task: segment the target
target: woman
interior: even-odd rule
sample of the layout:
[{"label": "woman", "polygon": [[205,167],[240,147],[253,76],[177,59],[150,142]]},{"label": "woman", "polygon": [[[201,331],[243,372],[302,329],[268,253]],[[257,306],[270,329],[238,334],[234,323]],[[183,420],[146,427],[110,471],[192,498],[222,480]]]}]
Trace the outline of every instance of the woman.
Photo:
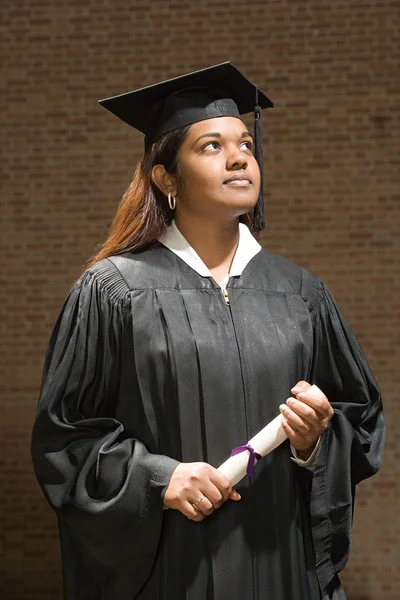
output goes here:
[{"label": "woman", "polygon": [[[64,597],[68,600],[214,600],[312,600],[345,597],[337,576],[349,556],[355,485],[378,470],[381,460],[384,432],[380,394],[360,347],[323,282],[304,269],[263,249],[248,230],[263,227],[260,170],[254,152],[260,149],[259,126],[256,122],[256,144],[240,117],[256,103],[263,108],[273,104],[228,62],[214,67],[100,102],[109,110],[146,134],[146,151],[116,215],[108,239],[67,296],[51,336],[32,441],[32,455],[37,478],[58,519],[64,577]],[[257,463],[251,476],[233,487],[216,468],[281,411],[288,441]],[[324,394],[318,399],[307,391],[315,383]]]}]

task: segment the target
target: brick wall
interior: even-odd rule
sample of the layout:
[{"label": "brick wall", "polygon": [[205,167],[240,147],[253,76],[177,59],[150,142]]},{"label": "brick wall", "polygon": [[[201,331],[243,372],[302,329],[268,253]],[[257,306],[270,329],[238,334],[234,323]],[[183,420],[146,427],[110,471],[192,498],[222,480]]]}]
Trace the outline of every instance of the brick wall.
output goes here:
[{"label": "brick wall", "polygon": [[267,210],[269,225],[263,240],[267,247],[314,271],[328,284],[362,344],[384,394],[387,421],[389,425],[384,465],[379,475],[359,486],[355,515],[353,553],[342,578],[350,600],[394,600],[399,598],[399,504],[400,456],[393,425],[400,419],[397,384],[399,357],[399,119],[400,5],[398,1],[326,0],[256,0],[247,3],[207,1],[37,0],[0,1],[2,19],[0,41],[2,65],[0,102],[1,162],[1,326],[1,462],[2,528],[5,556],[1,561],[1,598],[12,600],[55,600],[60,598],[60,564],[55,518],[45,503],[33,475],[29,453],[30,430],[35,413],[44,355],[51,329],[66,292],[98,242],[102,240],[142,150],[142,137],[96,104],[98,99],[229,59],[271,96],[277,107],[264,115]]}]

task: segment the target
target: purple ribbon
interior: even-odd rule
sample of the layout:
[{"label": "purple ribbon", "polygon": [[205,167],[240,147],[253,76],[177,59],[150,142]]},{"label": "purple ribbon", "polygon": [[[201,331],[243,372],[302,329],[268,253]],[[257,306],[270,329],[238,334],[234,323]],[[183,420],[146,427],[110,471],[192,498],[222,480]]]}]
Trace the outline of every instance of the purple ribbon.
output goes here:
[{"label": "purple ribbon", "polygon": [[249,451],[249,457],[246,472],[248,476],[252,475],[256,459],[259,460],[263,457],[256,452],[250,444],[246,444],[238,447],[232,450],[231,457],[245,451]]}]

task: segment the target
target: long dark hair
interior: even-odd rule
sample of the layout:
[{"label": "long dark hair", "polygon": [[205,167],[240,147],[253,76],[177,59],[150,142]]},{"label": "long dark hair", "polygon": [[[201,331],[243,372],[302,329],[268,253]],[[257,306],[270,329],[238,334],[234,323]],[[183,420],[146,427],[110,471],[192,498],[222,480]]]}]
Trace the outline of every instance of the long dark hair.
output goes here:
[{"label": "long dark hair", "polygon": [[[151,174],[153,166],[157,164],[162,164],[168,172],[176,177],[178,189],[178,194],[183,184],[178,159],[178,151],[188,135],[190,125],[168,133],[152,144],[136,167],[133,179],[123,196],[111,225],[109,233],[105,241],[97,247],[95,253],[85,264],[85,270],[104,258],[127,251],[135,252],[150,246],[156,242],[171,222],[173,215],[166,197],[152,181]],[[250,214],[241,215],[240,220],[252,228],[254,222]]]}]

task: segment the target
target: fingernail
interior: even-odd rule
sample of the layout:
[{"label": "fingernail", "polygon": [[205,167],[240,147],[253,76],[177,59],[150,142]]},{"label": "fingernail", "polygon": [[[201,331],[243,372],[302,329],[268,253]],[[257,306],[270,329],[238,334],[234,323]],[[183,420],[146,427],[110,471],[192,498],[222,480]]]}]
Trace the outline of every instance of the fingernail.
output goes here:
[{"label": "fingernail", "polygon": [[301,390],[301,387],[296,386],[291,389],[292,392],[297,392]]}]

